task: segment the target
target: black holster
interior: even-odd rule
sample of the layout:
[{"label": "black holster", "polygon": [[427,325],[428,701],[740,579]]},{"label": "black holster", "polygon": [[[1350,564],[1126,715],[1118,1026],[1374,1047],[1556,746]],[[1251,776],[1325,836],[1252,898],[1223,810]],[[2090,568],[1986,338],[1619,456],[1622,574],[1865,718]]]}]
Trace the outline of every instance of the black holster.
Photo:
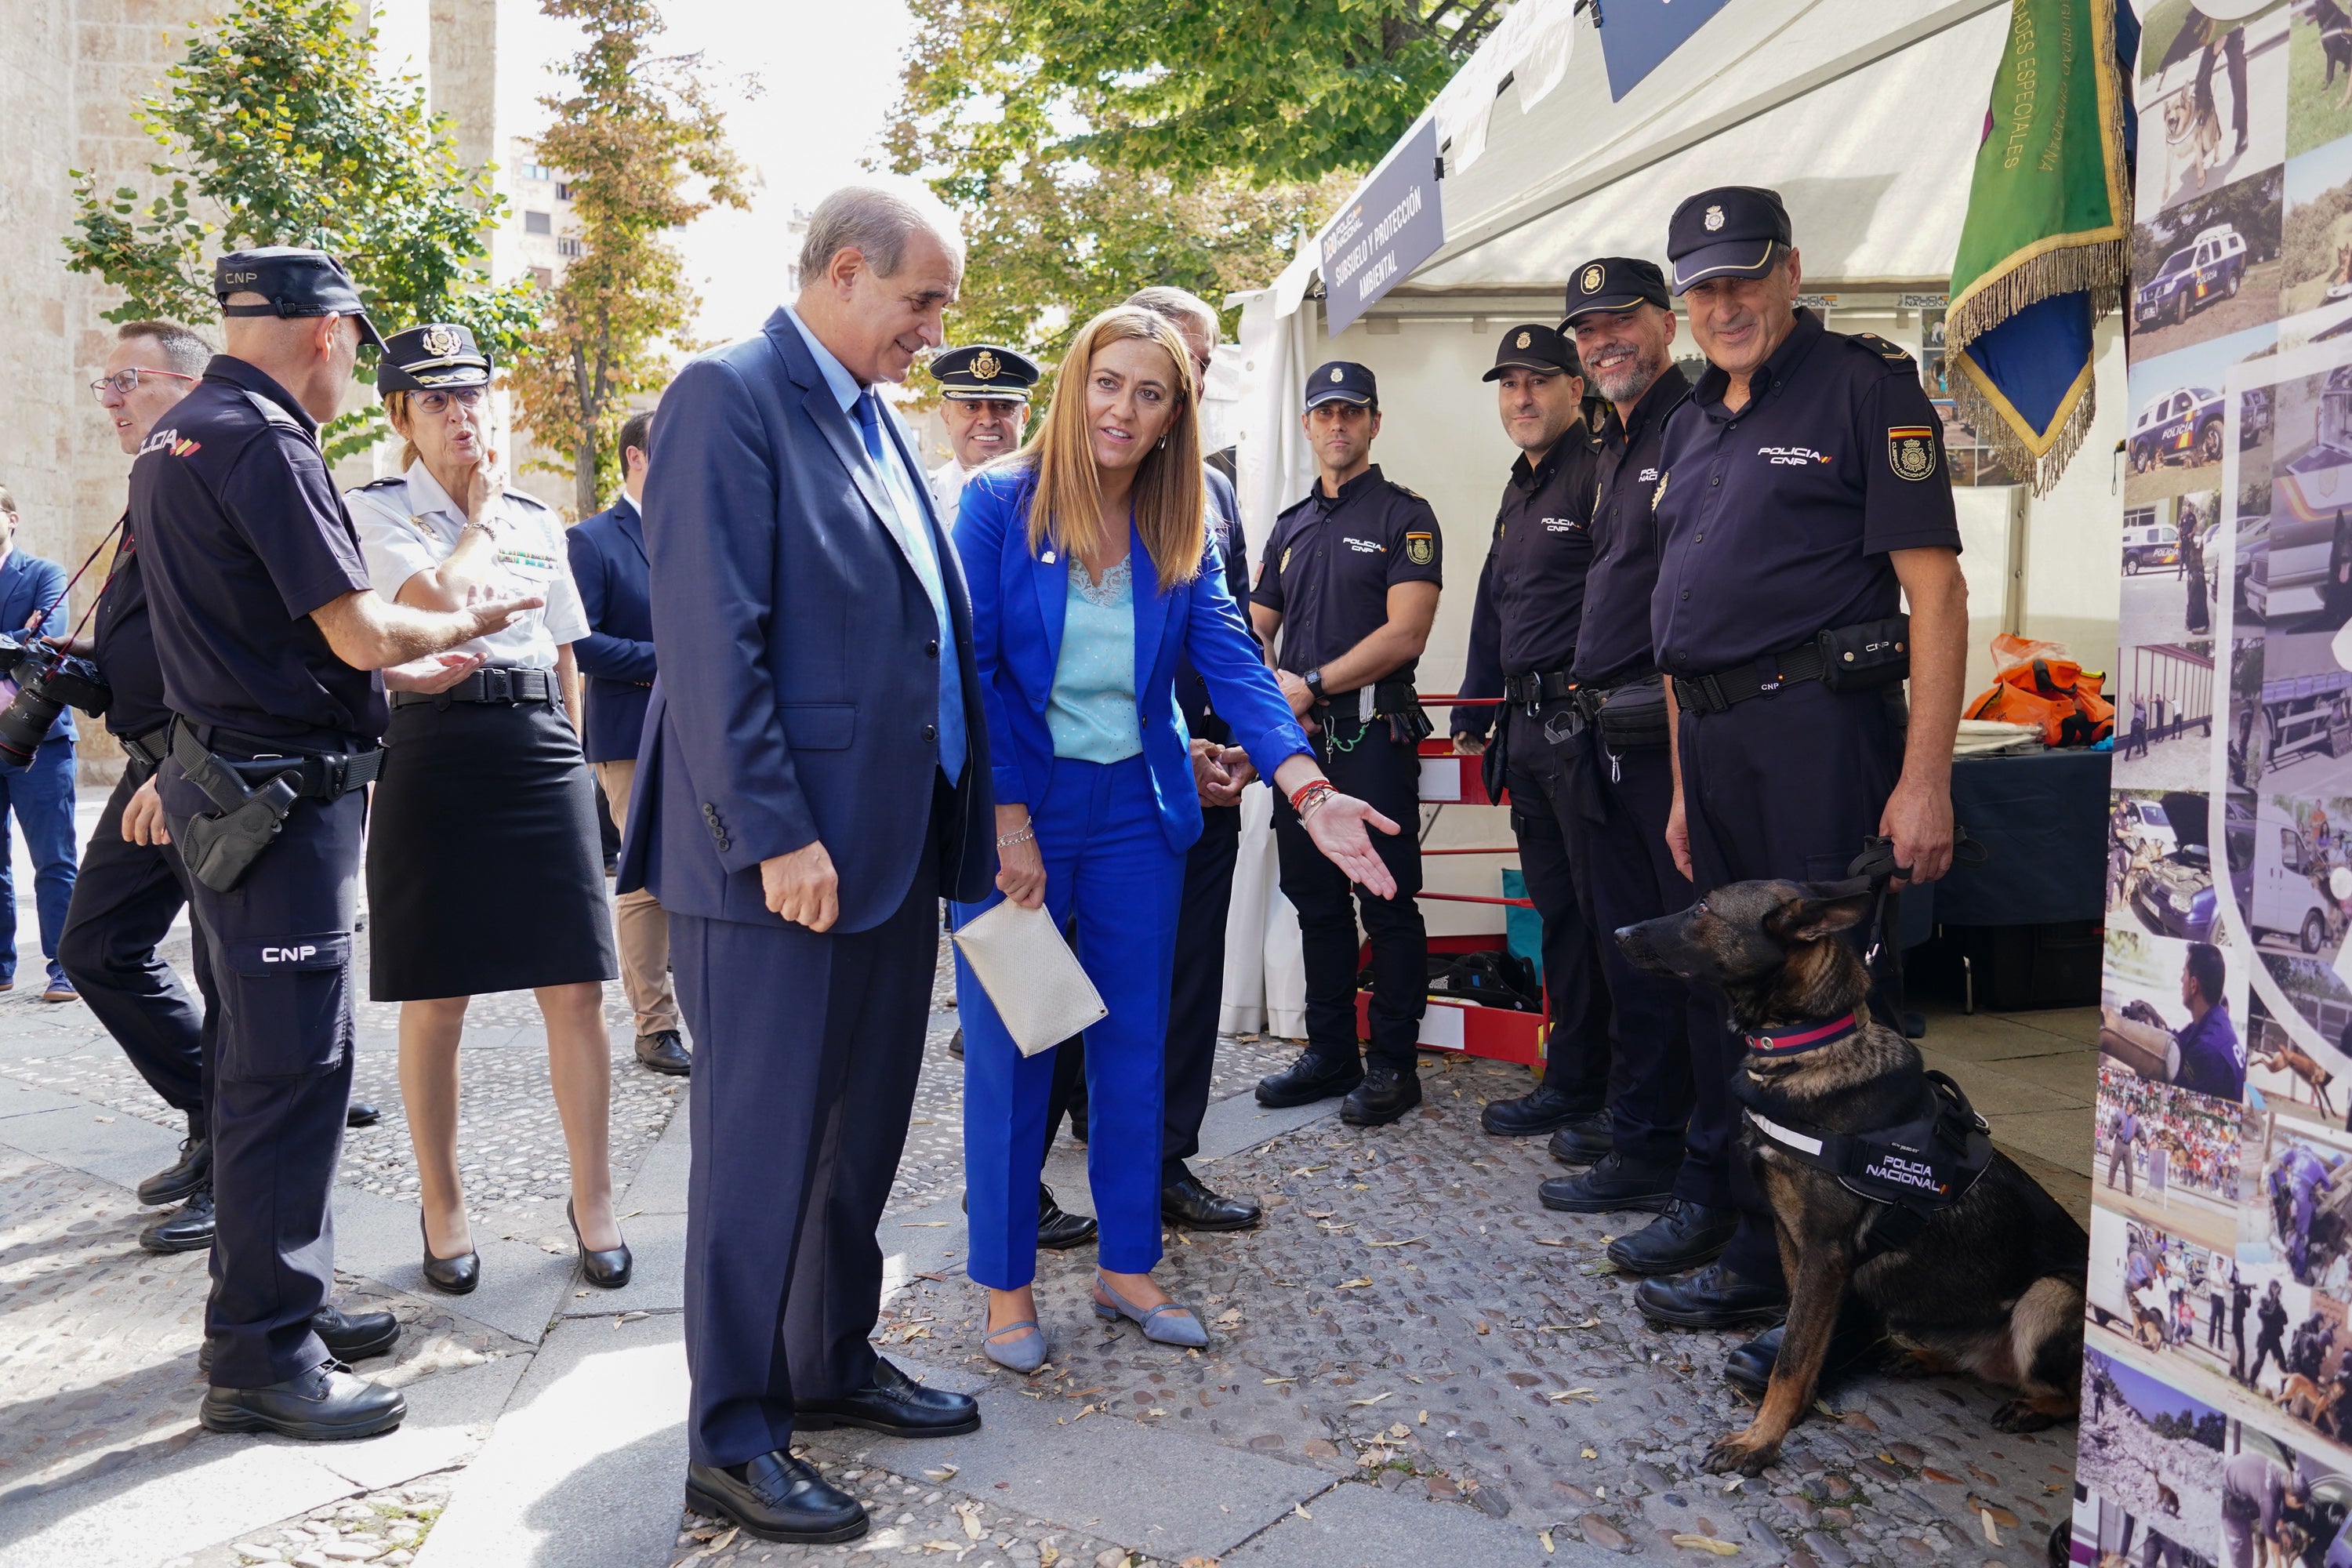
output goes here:
[{"label": "black holster", "polygon": [[199,815],[189,819],[183,834],[182,852],[190,875],[215,892],[230,892],[278,835],[300,792],[301,769],[299,764],[273,773],[257,787],[248,787],[236,771],[207,750],[181,726],[172,727],[172,753],[191,779],[221,810],[215,815]]},{"label": "black holster", "polygon": [[1417,747],[1420,742],[1434,732],[1434,725],[1418,700],[1417,692],[1409,681],[1379,681],[1374,688],[1375,710],[1388,719],[1391,739],[1397,744]]}]

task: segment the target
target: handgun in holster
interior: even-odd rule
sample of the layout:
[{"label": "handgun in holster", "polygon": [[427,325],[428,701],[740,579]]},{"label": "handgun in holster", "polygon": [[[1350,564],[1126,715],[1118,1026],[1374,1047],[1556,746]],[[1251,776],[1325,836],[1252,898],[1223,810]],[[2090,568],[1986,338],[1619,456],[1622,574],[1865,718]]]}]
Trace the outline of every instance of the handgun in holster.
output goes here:
[{"label": "handgun in holster", "polygon": [[1387,717],[1391,741],[1400,745],[1414,747],[1434,731],[1434,725],[1418,700],[1417,692],[1409,681],[1377,682],[1374,691],[1377,710]]},{"label": "handgun in holster", "polygon": [[221,809],[216,814],[191,816],[183,833],[182,851],[190,874],[215,892],[230,892],[278,835],[299,795],[302,769],[298,762],[249,788],[232,768],[195,740],[182,725],[173,725],[171,752],[194,784]]}]

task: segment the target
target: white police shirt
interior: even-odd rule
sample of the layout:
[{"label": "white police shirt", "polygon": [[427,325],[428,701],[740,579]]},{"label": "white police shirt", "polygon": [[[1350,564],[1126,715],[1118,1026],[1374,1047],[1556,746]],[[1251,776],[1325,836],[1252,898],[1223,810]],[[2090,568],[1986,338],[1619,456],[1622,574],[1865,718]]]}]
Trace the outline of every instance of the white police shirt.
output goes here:
[{"label": "white police shirt", "polygon": [[[456,651],[484,654],[493,665],[553,669],[559,647],[585,637],[591,629],[570,570],[564,530],[557,514],[530,496],[509,489],[492,503],[487,517],[496,527],[494,586],[545,599],[544,607],[525,613],[499,632],[461,644]],[[401,587],[416,573],[436,568],[455,551],[467,522],[462,509],[446,495],[420,458],[403,476],[356,488],[345,494],[375,591],[387,601],[396,601]]]},{"label": "white police shirt", "polygon": [[929,482],[942,530],[951,535],[959,514],[961,492],[974,470],[966,469],[958,459],[951,458],[930,472]]}]

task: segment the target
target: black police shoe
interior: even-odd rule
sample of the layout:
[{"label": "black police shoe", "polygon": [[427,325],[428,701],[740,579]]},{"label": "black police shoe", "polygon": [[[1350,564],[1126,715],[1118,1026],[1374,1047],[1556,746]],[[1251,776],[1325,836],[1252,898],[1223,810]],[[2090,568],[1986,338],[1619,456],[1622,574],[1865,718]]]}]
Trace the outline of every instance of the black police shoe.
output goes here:
[{"label": "black police shoe", "polygon": [[208,1187],[213,1156],[207,1135],[192,1125],[189,1136],[182,1141],[178,1159],[171,1165],[140,1183],[135,1193],[142,1205],[166,1206],[182,1203],[198,1190]]},{"label": "black police shoe", "polygon": [[1606,1256],[1623,1272],[1640,1275],[1680,1274],[1710,1263],[1720,1254],[1738,1227],[1738,1211],[1727,1208],[1712,1208],[1682,1199],[1671,1199],[1660,1211],[1662,1216],[1639,1231],[1620,1237],[1609,1245]]},{"label": "black police shoe", "polygon": [[1644,1279],[1635,1293],[1635,1305],[1653,1326],[1712,1331],[1777,1321],[1788,1312],[1788,1298],[1784,1288],[1736,1275],[1718,1260],[1691,1273]]},{"label": "black police shoe", "polygon": [[1092,1216],[1070,1214],[1060,1207],[1051,1188],[1040,1183],[1037,1244],[1042,1249],[1065,1250],[1082,1246],[1095,1239],[1098,1232],[1097,1221]]},{"label": "black police shoe", "polygon": [[299,1440],[343,1440],[374,1436],[398,1426],[406,1415],[404,1400],[396,1391],[359,1377],[339,1362],[330,1361],[297,1377],[257,1389],[209,1388],[199,1407],[200,1424],[208,1430],[224,1433],[267,1431]]},{"label": "black police shoe", "polygon": [[827,1483],[813,1468],[784,1450],[775,1450],[740,1465],[720,1467],[689,1463],[686,1489],[686,1506],[695,1512],[724,1521],[763,1541],[816,1544],[851,1541],[866,1533],[869,1519],[857,1500]]},{"label": "black police shoe", "polygon": [[1373,1064],[1366,1068],[1361,1083],[1343,1099],[1339,1119],[1348,1125],[1373,1127],[1393,1123],[1423,1102],[1423,1089],[1416,1068]]},{"label": "black police shoe", "polygon": [[[1852,1310],[1857,1304],[1849,1300],[1834,1329],[1819,1373],[1819,1387],[1824,1391],[1835,1381],[1851,1373],[1876,1369],[1889,1346],[1883,1330],[1868,1312]],[[1760,1400],[1766,1393],[1786,1331],[1785,1322],[1759,1334],[1729,1353],[1723,1368],[1726,1382]]]},{"label": "black police shoe", "polygon": [[1612,1152],[1590,1169],[1571,1176],[1549,1179],[1539,1185],[1539,1200],[1545,1208],[1559,1212],[1594,1214],[1630,1211],[1662,1212],[1672,1198],[1673,1170],[1642,1169]]},{"label": "black police shoe", "polygon": [[886,1359],[877,1357],[874,1373],[866,1387],[842,1399],[795,1401],[794,1426],[800,1431],[822,1431],[847,1426],[908,1439],[947,1437],[970,1433],[981,1427],[981,1415],[975,1400],[965,1394],[929,1388],[911,1379]]},{"label": "black police shoe", "polygon": [[1481,1111],[1481,1127],[1486,1133],[1496,1136],[1525,1137],[1549,1132],[1594,1113],[1595,1106],[1548,1085],[1540,1085],[1531,1092],[1519,1098],[1488,1102]]},{"label": "black police shoe", "polygon": [[347,1103],[346,1128],[355,1129],[372,1126],[381,1121],[381,1110],[372,1102],[353,1100]]},{"label": "black police shoe", "polygon": [[1261,1079],[1255,1089],[1257,1102],[1267,1109],[1285,1109],[1349,1094],[1363,1080],[1363,1068],[1352,1056],[1343,1060],[1327,1060],[1311,1048],[1303,1052],[1289,1068]]},{"label": "black police shoe", "polygon": [[142,1249],[162,1255],[209,1248],[214,1243],[215,1226],[214,1196],[208,1186],[193,1193],[178,1209],[151,1224],[141,1232],[137,1241]]},{"label": "black police shoe", "polygon": [[1160,1200],[1164,1223],[1203,1231],[1236,1231],[1254,1227],[1261,1222],[1262,1207],[1254,1198],[1227,1196],[1214,1192],[1187,1170],[1162,1184]]},{"label": "black police shoe", "polygon": [[674,1028],[661,1030],[650,1035],[640,1035],[635,1037],[635,1049],[636,1058],[644,1067],[656,1073],[673,1076],[688,1076],[691,1069],[691,1058],[679,1031]]},{"label": "black police shoe", "polygon": [[1582,1116],[1554,1131],[1548,1143],[1548,1152],[1555,1161],[1571,1166],[1595,1164],[1613,1151],[1613,1135],[1612,1123],[1606,1110]]},{"label": "black police shoe", "polygon": [[958,1059],[963,1059],[965,1054],[964,1031],[960,1026],[954,1032],[948,1043],[947,1049],[950,1055]]},{"label": "black police shoe", "polygon": [[[313,1312],[309,1324],[335,1360],[347,1363],[388,1354],[400,1337],[401,1324],[391,1311],[349,1315],[328,1304]],[[200,1373],[210,1374],[217,1338],[208,1336],[199,1351],[198,1366]]]}]

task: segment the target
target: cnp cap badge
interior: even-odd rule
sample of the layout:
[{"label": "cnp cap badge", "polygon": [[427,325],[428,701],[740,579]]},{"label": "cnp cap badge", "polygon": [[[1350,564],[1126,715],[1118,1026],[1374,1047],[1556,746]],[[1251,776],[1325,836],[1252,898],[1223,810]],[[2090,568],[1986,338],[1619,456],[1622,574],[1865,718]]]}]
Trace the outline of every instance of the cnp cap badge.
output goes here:
[{"label": "cnp cap badge", "polygon": [[1580,275],[1580,284],[1582,293],[1591,294],[1598,292],[1602,285],[1605,276],[1603,268],[1598,265],[1589,265]]}]

